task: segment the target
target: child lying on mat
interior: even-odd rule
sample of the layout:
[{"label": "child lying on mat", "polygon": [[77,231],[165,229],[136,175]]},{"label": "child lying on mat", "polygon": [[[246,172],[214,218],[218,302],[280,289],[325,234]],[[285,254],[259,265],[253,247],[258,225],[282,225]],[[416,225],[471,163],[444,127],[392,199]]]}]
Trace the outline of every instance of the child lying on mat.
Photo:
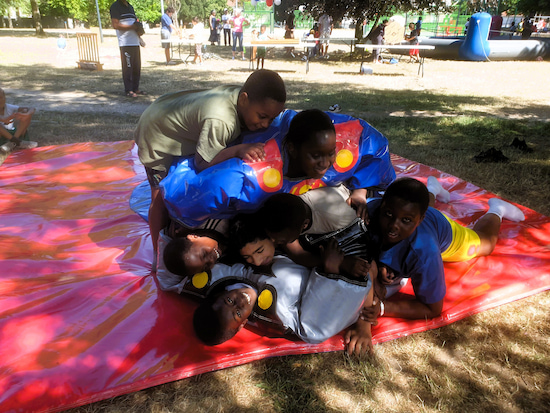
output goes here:
[{"label": "child lying on mat", "polygon": [[[213,268],[210,277],[212,287],[208,292],[207,297],[194,312],[193,323],[197,335],[206,345],[217,345],[230,339],[243,328],[252,314],[259,323],[266,324],[273,329],[279,328],[279,337],[291,333],[307,343],[321,343],[348,327],[352,326],[344,335],[347,353],[360,355],[372,351],[371,324],[358,318],[363,306],[371,306],[373,297],[372,281],[370,277],[360,281],[347,279],[337,274],[344,254],[339,249],[334,239],[326,245],[322,267],[312,270],[295,263],[287,257],[277,256],[273,259],[270,272],[258,272],[241,264],[230,266],[218,264]],[[376,277],[376,265],[371,267],[372,277]]]},{"label": "child lying on mat", "polygon": [[429,205],[434,205],[436,198],[448,202],[450,193],[443,189],[435,177],[429,177],[427,187],[421,182],[411,178],[402,178],[395,181],[389,186],[380,202],[373,202],[371,213],[372,220],[369,228],[380,242],[381,250],[379,257],[379,281],[387,286],[387,297],[400,289],[402,278],[411,278],[415,296],[414,300],[377,301],[373,307],[365,308],[362,317],[374,323],[377,317],[388,316],[412,319],[432,318],[441,315],[446,289],[443,262],[457,262],[488,255],[495,249],[502,218],[517,222],[526,219],[520,209],[497,198],[489,199],[489,211],[477,221],[472,229],[463,227]]},{"label": "child lying on mat", "polygon": [[[309,191],[299,196],[286,193],[275,194],[269,198],[258,212],[252,215],[241,214],[231,223],[230,236],[233,246],[238,246],[239,253],[249,264],[257,266],[268,265],[273,257],[274,248],[263,248],[251,239],[242,242],[241,227],[251,220],[257,220],[256,225],[264,228],[269,240],[262,240],[262,245],[268,242],[275,245],[294,261],[302,265],[312,268],[322,264],[321,256],[315,253],[318,249],[306,240],[317,240],[314,244],[319,245],[322,240],[315,235],[338,233],[344,235],[354,232],[356,237],[362,237],[366,240],[358,252],[351,254],[345,249],[346,256],[340,269],[342,273],[358,278],[366,275],[369,269],[369,263],[358,255],[365,255],[367,248],[366,244],[367,240],[366,228],[362,219],[357,217],[356,211],[346,202],[349,198],[351,192],[343,185],[335,187],[324,187]],[[309,247],[306,251],[302,245]],[[354,243],[356,249],[359,243]]]}]

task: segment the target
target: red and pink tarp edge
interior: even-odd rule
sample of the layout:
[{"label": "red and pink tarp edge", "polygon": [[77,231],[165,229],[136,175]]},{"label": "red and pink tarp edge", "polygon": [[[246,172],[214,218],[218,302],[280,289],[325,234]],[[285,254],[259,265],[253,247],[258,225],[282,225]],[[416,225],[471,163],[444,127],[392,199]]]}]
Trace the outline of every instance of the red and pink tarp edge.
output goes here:
[{"label": "red and pink tarp edge", "polygon": [[[342,337],[337,336],[319,345],[260,337],[245,329],[234,339],[220,346],[208,348],[200,344],[192,334],[191,317],[195,304],[187,298],[159,291],[151,271],[152,253],[147,224],[128,207],[131,190],[145,178],[132,141],[110,143],[85,143],[47,147],[15,152],[5,162],[0,172],[0,412],[55,412],[199,374],[274,356],[335,351],[343,349]],[[442,316],[427,322],[383,318],[373,332],[377,343],[446,325],[473,314],[549,289],[550,281],[550,219],[522,206],[527,219],[519,224],[504,221],[498,246],[491,256],[464,263],[446,264],[447,295]],[[437,207],[464,225],[469,225],[487,211],[487,200],[494,195],[469,183],[424,165],[393,155],[392,160],[398,174],[412,176],[425,181],[429,175],[436,175],[451,192],[451,202]]]}]

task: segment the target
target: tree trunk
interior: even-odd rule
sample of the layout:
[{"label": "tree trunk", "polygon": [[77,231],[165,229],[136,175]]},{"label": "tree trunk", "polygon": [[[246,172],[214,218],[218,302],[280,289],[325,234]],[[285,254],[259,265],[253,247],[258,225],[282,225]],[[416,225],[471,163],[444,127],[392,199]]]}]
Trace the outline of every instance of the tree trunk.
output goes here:
[{"label": "tree trunk", "polygon": [[41,18],[37,2],[37,0],[31,0],[31,5],[33,20],[35,27],[37,36],[38,35],[43,35],[45,34],[41,23]]}]

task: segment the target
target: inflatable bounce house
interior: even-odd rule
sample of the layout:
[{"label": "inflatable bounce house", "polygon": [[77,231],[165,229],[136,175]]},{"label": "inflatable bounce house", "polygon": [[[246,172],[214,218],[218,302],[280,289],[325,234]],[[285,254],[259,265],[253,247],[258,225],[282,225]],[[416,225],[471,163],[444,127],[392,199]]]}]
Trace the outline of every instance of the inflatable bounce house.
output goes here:
[{"label": "inflatable bounce house", "polygon": [[432,58],[458,60],[479,61],[508,60],[534,60],[538,58],[550,58],[550,38],[531,38],[523,41],[520,36],[512,39],[502,36],[498,37],[490,36],[492,18],[490,14],[483,12],[472,15],[466,37],[441,38],[437,37],[420,38],[422,45],[433,45],[436,49],[422,51],[423,56]]}]

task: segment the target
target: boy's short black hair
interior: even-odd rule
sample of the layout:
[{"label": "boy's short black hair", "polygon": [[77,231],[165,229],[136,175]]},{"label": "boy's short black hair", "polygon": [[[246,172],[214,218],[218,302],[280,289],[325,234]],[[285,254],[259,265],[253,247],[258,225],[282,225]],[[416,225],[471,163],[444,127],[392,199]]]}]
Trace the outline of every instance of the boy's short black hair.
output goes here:
[{"label": "boy's short black hair", "polygon": [[268,236],[265,230],[265,223],[262,221],[260,213],[256,213],[252,214],[239,214],[230,222],[230,235],[229,237],[231,241],[230,246],[235,254],[238,254],[241,249],[247,244],[259,240],[267,239]]},{"label": "boy's short black hair", "polygon": [[319,132],[326,131],[331,131],[335,134],[335,127],[329,115],[318,109],[310,109],[299,112],[295,115],[291,122],[286,136],[284,140],[284,145],[291,143],[298,148],[304,143]]},{"label": "boy's short black hair", "polygon": [[165,13],[174,13],[175,11],[175,9],[171,6],[170,6],[166,8]]},{"label": "boy's short black hair", "polygon": [[201,303],[196,309],[193,316],[193,326],[195,333],[201,342],[209,346],[215,346],[231,339],[239,330],[235,330],[225,329],[221,321],[218,313],[213,309],[213,305],[219,295],[219,294],[207,298],[201,302]]},{"label": "boy's short black hair", "polygon": [[393,197],[399,198],[407,202],[415,204],[419,207],[422,216],[425,214],[429,205],[429,193],[425,184],[415,179],[407,177],[403,177],[395,180],[387,189],[383,196],[383,201]]},{"label": "boy's short black hair", "polygon": [[301,233],[305,220],[308,218],[308,211],[305,202],[298,196],[287,193],[280,193],[270,196],[259,211],[263,225],[267,233],[279,233],[287,229],[296,230]]},{"label": "boy's short black hair", "polygon": [[245,82],[239,93],[247,93],[248,97],[251,102],[259,102],[268,99],[272,99],[281,103],[286,103],[286,90],[284,82],[277,72],[266,69],[261,69],[252,73]]},{"label": "boy's short black hair", "polygon": [[186,237],[172,239],[165,247],[163,254],[163,258],[164,264],[167,270],[176,275],[184,276],[193,275],[188,273],[184,257],[193,243]]}]

